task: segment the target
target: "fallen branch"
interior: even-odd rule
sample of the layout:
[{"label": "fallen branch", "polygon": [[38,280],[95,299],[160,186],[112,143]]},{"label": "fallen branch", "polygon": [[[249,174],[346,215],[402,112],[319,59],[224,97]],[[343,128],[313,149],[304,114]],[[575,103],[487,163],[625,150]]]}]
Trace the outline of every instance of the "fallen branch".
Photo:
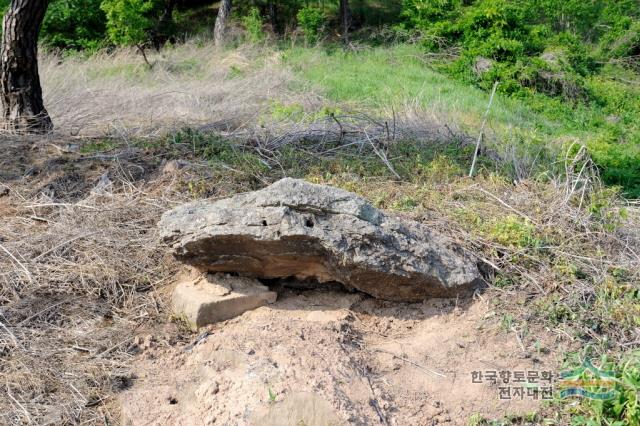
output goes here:
[{"label": "fallen branch", "polygon": [[80,298],[72,298],[74,299],[64,300],[62,301],[49,306],[46,308],[32,315],[18,323],[17,326],[22,326],[28,323],[29,321],[54,308],[64,304],[74,302]]},{"label": "fallen branch", "polygon": [[474,185],[472,188],[476,189],[484,194],[489,196],[497,201],[502,205],[508,209],[519,215],[532,223],[537,226],[539,226],[539,224],[527,215],[516,209],[505,202],[498,197],[480,187]]},{"label": "fallen branch", "polygon": [[388,159],[385,153],[377,149],[373,142],[370,138],[368,134],[365,132],[367,139],[375,153],[381,160],[396,178],[399,180],[401,179],[400,175],[397,173]]},{"label": "fallen branch", "polygon": [[0,328],[4,329],[9,335],[12,339],[16,345],[20,346],[19,342],[15,335],[10,331],[8,327],[3,324],[1,320],[0,323]]},{"label": "fallen branch", "polygon": [[122,345],[131,341],[135,338],[134,337],[130,337],[126,339],[107,349],[95,356],[95,358],[100,358],[108,354]]},{"label": "fallen branch", "polygon": [[44,203],[40,204],[35,204],[27,205],[24,207],[28,208],[51,207],[79,207],[88,209],[93,210],[99,210],[98,208],[90,206],[80,204],[64,203]]},{"label": "fallen branch", "polygon": [[97,231],[77,236],[59,244],[41,254],[37,256],[34,260],[35,261],[39,260],[58,249],[77,240],[93,235],[97,233]]},{"label": "fallen branch", "polygon": [[6,382],[6,384],[7,396],[22,410],[26,417],[29,424],[33,423],[30,415],[28,411],[18,400],[14,398],[11,392],[10,387],[8,382]]}]

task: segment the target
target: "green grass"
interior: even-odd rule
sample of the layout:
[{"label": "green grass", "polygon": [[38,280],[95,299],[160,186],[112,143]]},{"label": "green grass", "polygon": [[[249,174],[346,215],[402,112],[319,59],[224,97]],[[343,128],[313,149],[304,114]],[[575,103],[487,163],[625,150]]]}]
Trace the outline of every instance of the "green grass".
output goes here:
[{"label": "green grass", "polygon": [[[630,197],[640,197],[640,129],[638,117],[640,110],[640,90],[615,80],[618,70],[612,69],[608,74],[593,78],[587,83],[593,99],[589,104],[571,105],[559,99],[537,94],[519,98],[497,95],[492,107],[488,131],[494,134],[498,151],[515,146],[520,153],[536,156],[541,150],[547,153],[546,164],[538,164],[543,168],[551,168],[572,142],[577,141],[586,145],[608,184],[622,186]],[[296,48],[284,52],[284,61],[307,82],[334,102],[384,115],[416,107],[433,113],[473,134],[477,133],[490,96],[480,89],[435,70],[424,62],[424,52],[419,46],[409,45],[370,48],[360,52],[345,52],[339,48],[330,46],[323,50]],[[304,85],[299,90],[308,90]]]},{"label": "green grass", "polygon": [[80,153],[85,154],[90,154],[102,152],[107,152],[119,146],[115,141],[107,139],[103,139],[105,140],[91,141],[85,143],[80,146]]},{"label": "green grass", "polygon": [[[368,150],[343,150],[340,156],[324,156],[313,153],[313,143],[301,142],[280,148],[271,159],[259,156],[254,150],[236,142],[215,135],[203,133],[189,129],[184,129],[159,143],[155,142],[153,147],[157,149],[161,147],[168,156],[178,158],[187,151],[207,161],[213,166],[223,165],[252,176],[259,176],[269,181],[284,171],[287,176],[300,177],[338,175],[346,174],[363,178],[370,177],[389,179],[395,178],[389,169],[378,157]],[[416,182],[435,181],[443,182],[465,176],[473,153],[473,147],[469,146],[462,148],[455,144],[445,145],[436,145],[404,140],[400,140],[388,148],[388,157],[394,159],[394,168],[403,180]],[[479,161],[480,169],[493,171],[497,166],[482,156]],[[406,199],[398,204],[410,208],[412,200]],[[143,147],[150,148],[142,143]]]},{"label": "green grass", "polygon": [[[611,382],[599,384],[593,383],[594,376],[587,371],[583,373],[576,379],[594,384],[582,388],[595,393],[604,393],[614,391],[614,397],[602,400],[585,398],[573,398],[574,404],[570,404],[572,426],[597,426],[604,425],[619,426],[636,425],[640,424],[640,351],[631,351],[621,356],[603,356],[594,360],[595,366],[612,374]],[[563,366],[565,370],[572,370],[581,366],[584,355],[573,353],[568,355]],[[567,400],[556,400],[554,405],[562,405]]]},{"label": "green grass", "polygon": [[101,80],[117,78],[124,78],[137,81],[143,81],[148,76],[149,72],[148,68],[142,62],[138,64],[124,63],[126,64],[115,64],[99,68],[89,69],[87,73],[87,77],[92,80]]},{"label": "green grass", "polygon": [[[424,109],[437,111],[451,116],[462,124],[473,126],[479,125],[488,103],[489,95],[481,90],[455,80],[429,68],[421,58],[424,54],[418,46],[410,45],[399,45],[394,47],[382,47],[369,49],[358,53],[351,53],[336,49],[319,50],[300,48],[293,49],[285,53],[285,61],[306,80],[319,87],[329,99],[380,112],[389,112],[392,106],[398,110],[405,106],[415,104]],[[557,124],[528,109],[516,100],[499,97],[493,102],[492,115],[495,124],[508,127],[516,124],[520,127],[532,129],[538,127],[553,129]]]}]

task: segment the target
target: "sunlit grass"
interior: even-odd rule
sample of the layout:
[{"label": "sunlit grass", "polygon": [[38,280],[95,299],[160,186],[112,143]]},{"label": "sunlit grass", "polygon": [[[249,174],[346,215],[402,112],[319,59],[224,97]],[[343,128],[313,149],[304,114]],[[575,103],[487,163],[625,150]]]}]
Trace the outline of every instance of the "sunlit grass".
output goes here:
[{"label": "sunlit grass", "polygon": [[[481,90],[455,80],[430,68],[422,58],[423,52],[418,45],[403,45],[393,47],[375,48],[356,53],[332,50],[293,49],[285,53],[285,61],[305,79],[321,88],[325,96],[332,100],[346,102],[358,107],[388,112],[392,107],[396,109],[411,105],[448,115],[458,123],[470,127],[479,126],[487,107],[489,95]],[[560,125],[531,110],[518,100],[497,96],[491,110],[491,117],[494,127],[504,130],[513,127],[530,130],[539,129],[548,132]]]}]

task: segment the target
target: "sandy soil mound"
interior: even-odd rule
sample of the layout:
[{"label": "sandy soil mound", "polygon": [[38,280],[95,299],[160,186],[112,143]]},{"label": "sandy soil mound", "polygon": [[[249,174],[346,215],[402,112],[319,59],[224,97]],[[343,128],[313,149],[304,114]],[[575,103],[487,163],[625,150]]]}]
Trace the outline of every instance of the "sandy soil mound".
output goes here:
[{"label": "sandy soil mound", "polygon": [[194,343],[181,346],[162,345],[162,336],[148,336],[142,345],[144,351],[133,366],[138,376],[132,387],[121,395],[124,423],[132,425],[172,424],[179,425],[316,425],[371,424],[407,425],[465,424],[471,415],[480,414],[490,417],[530,412],[540,403],[532,398],[521,400],[500,400],[498,385],[472,384],[471,371],[502,370],[551,370],[552,359],[524,353],[515,335],[504,332],[489,303],[481,299],[465,302],[448,299],[433,299],[421,304],[382,302],[357,293],[352,294],[331,290],[284,290],[275,304],[248,312],[240,317],[212,327]]}]

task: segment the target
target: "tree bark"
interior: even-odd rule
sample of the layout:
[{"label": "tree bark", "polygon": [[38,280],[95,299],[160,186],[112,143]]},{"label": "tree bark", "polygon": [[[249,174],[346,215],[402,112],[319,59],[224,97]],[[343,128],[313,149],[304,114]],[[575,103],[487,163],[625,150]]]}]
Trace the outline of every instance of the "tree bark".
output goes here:
[{"label": "tree bark", "polygon": [[1,62],[0,67],[0,80],[4,122],[2,125],[4,129],[16,133],[45,133],[53,129],[53,124],[43,104],[42,93],[38,72],[37,53],[37,46],[38,36],[49,1],[45,0],[12,0],[9,8],[4,17],[2,45],[0,49]]},{"label": "tree bark", "polygon": [[231,12],[232,4],[232,0],[222,0],[219,8],[215,23],[214,32],[214,42],[217,47],[223,46],[225,42],[227,22]]},{"label": "tree bark", "polygon": [[340,0],[340,6],[339,6],[342,37],[344,44],[349,44],[349,31],[351,24],[351,12],[349,2],[348,0]]}]

